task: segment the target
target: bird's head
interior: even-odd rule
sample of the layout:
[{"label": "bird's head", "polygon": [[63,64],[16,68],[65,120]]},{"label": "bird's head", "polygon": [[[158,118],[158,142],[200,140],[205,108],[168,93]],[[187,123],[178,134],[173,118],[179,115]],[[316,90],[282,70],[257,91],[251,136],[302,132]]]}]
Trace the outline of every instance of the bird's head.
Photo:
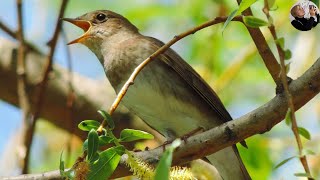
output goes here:
[{"label": "bird's head", "polygon": [[105,10],[99,10],[87,13],[74,19],[70,18],[62,18],[62,20],[67,21],[79,27],[84,30],[84,34],[72,41],[67,44],[81,43],[85,45],[94,52],[98,56],[105,43],[103,42],[107,42],[110,44],[118,42],[133,35],[138,33],[138,29],[132,24],[124,17],[118,14],[111,11]]}]

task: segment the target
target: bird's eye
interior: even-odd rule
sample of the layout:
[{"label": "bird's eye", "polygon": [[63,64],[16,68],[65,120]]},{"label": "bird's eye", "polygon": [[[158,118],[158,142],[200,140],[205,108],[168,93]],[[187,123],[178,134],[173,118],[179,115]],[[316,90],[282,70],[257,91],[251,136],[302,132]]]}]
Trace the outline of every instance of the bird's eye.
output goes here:
[{"label": "bird's eye", "polygon": [[101,13],[100,13],[96,16],[97,20],[102,21],[106,19],[106,15]]}]

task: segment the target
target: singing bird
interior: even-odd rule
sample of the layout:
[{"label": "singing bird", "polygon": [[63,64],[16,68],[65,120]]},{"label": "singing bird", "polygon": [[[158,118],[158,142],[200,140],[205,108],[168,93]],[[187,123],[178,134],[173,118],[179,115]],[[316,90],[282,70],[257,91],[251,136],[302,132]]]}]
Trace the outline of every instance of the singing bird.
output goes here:
[{"label": "singing bird", "polygon": [[[206,130],[217,126],[232,119],[217,95],[212,89],[189,64],[187,64],[173,49],[169,49],[158,56],[143,69],[138,75],[134,83],[128,90],[122,101],[127,108],[138,116],[151,127],[159,132],[169,140],[175,139],[195,130],[201,128]],[[154,38],[145,36],[139,33],[138,29],[124,17],[114,12],[106,10],[97,10],[83,15],[74,19],[66,18],[63,19],[76,25],[84,30],[84,34],[68,44],[80,43],[86,46],[96,55],[103,67],[107,77],[114,89],[116,93],[118,93],[136,67],[157,50],[165,44]],[[206,157],[217,169],[223,180],[234,180],[251,179],[241,159],[236,146],[234,145],[217,152]]]}]

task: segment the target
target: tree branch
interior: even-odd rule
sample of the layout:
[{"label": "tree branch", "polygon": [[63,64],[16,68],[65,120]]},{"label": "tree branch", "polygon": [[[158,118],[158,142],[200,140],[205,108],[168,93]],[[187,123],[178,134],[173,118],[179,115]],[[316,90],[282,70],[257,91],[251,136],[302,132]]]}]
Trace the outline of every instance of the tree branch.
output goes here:
[{"label": "tree branch", "polygon": [[[280,79],[280,66],[271,50],[266,41],[260,29],[258,28],[252,28],[247,26],[248,31],[250,34],[259,52],[259,53],[263,60],[265,65],[267,68],[274,81],[277,85],[281,82]],[[249,8],[244,11],[243,12],[242,14],[246,16],[251,16],[253,15],[251,9]],[[240,4],[241,0],[237,0],[238,4]]]},{"label": "tree branch", "polygon": [[[129,87],[133,84],[135,79],[138,75],[141,70],[149,63],[158,56],[163,53],[168,49],[174,44],[185,37],[195,33],[198,31],[210,26],[220,23],[224,22],[226,21],[228,17],[216,17],[215,19],[211,20],[193,28],[175,36],[175,37],[152,54],[135,68],[129,78],[123,86],[117,96],[115,100],[110,108],[108,113],[111,115],[116,109],[125,95]],[[243,20],[242,16],[237,16],[232,19],[232,21],[236,21],[243,22]],[[107,122],[104,120],[98,130],[98,133],[102,131],[103,127],[105,127]]]},{"label": "tree branch", "polygon": [[[281,72],[280,74],[282,83],[285,93],[286,97],[288,100],[288,110],[291,110],[287,113],[290,113],[291,119],[292,130],[296,140],[299,152],[300,158],[301,163],[305,170],[305,172],[311,176],[310,167],[309,169],[308,162],[306,156],[307,155],[303,155],[303,147],[301,139],[298,130],[298,125],[296,119],[295,112],[295,108],[293,103],[293,99],[289,89],[288,84],[287,72],[285,62],[285,53],[283,49],[283,47],[281,47],[279,43],[276,43],[277,50],[279,55],[280,62]],[[269,19],[273,18],[270,16],[269,9],[269,4],[268,0],[264,0],[264,6],[263,11],[268,19]],[[277,34],[273,23],[271,23],[268,27],[273,37],[275,42],[278,40]],[[308,178],[310,180],[314,178]]]},{"label": "tree branch", "polygon": [[[241,117],[199,134],[189,137],[186,143],[181,144],[176,150],[173,157],[173,165],[179,165],[208,155],[218,151],[224,148],[239,142],[253,135],[267,132],[274,126],[283,120],[287,112],[288,104],[285,94],[278,94],[267,103],[247,114]],[[320,58],[302,76],[290,83],[289,89],[294,99],[293,103],[297,111],[320,92]],[[133,154],[144,161],[154,165],[158,162],[159,158],[163,152],[163,147],[161,146],[157,148],[149,151],[135,152]],[[120,166],[117,169],[112,178],[122,177],[130,174],[129,170],[125,165],[127,155],[122,155]]]},{"label": "tree branch", "polygon": [[28,165],[29,157],[31,150],[31,146],[33,139],[33,134],[34,136],[36,122],[39,117],[39,116],[42,106],[44,99],[44,94],[45,94],[50,72],[51,72],[52,68],[53,61],[53,57],[55,50],[58,38],[58,36],[60,32],[62,24],[60,20],[63,16],[68,2],[68,0],[62,0],[62,2],[57,20],[56,27],[52,38],[49,42],[50,49],[45,67],[45,69],[39,87],[39,91],[35,97],[36,97],[36,105],[28,126],[27,127],[24,139],[24,143],[26,147],[26,151],[25,162],[23,170],[23,173],[26,173],[28,170]]},{"label": "tree branch", "polygon": [[[26,75],[27,77],[26,71],[25,54],[26,56],[25,45],[24,33],[23,22],[23,15],[22,4],[23,6],[22,0],[18,0],[16,1],[17,11],[18,23],[17,38],[19,41],[19,45],[17,62],[17,66],[16,70],[17,74],[17,91],[19,99],[19,104],[22,110],[22,117],[23,121],[22,130],[22,137],[26,137],[29,128],[32,123],[31,120],[31,115],[30,102],[29,98],[27,94],[26,81]],[[21,162],[21,166],[22,168],[24,173],[27,173],[29,156],[28,152],[28,148],[31,144],[29,142],[24,140],[21,144],[17,145],[23,147],[20,149],[23,149],[23,153],[20,153]]]},{"label": "tree branch", "polygon": [[[1,29],[5,32],[10,36],[15,39],[18,39],[18,34],[12,30],[5,24],[1,21],[0,22],[0,29]],[[25,42],[26,51],[30,50],[38,53],[42,53],[36,48],[35,47],[35,46],[27,42]]]}]

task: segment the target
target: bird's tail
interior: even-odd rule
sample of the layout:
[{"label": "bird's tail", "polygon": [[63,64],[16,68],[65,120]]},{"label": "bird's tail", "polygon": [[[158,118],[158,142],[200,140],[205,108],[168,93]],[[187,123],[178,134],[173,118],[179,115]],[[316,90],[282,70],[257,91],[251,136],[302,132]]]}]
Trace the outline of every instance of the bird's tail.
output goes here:
[{"label": "bird's tail", "polygon": [[236,145],[235,145],[228,147],[217,152],[206,157],[210,162],[212,164],[215,166],[223,180],[251,180],[251,178],[246,169],[241,159],[238,151]]}]

